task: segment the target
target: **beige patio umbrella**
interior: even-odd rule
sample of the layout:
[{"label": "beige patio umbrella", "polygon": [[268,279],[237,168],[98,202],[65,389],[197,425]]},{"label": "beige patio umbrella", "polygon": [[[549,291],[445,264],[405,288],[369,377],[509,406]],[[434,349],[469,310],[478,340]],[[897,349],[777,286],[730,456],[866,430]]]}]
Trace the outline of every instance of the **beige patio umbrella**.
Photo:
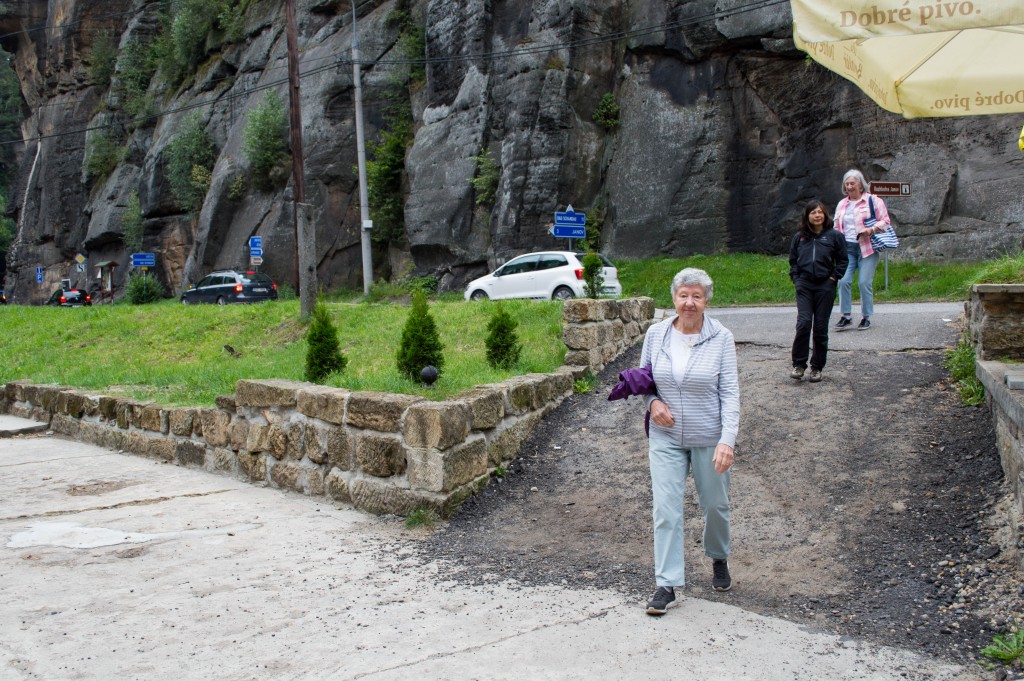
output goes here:
[{"label": "beige patio umbrella", "polygon": [[1024,111],[1024,0],[791,0],[795,43],[814,60],[855,83],[881,107],[909,118],[1010,113]]}]

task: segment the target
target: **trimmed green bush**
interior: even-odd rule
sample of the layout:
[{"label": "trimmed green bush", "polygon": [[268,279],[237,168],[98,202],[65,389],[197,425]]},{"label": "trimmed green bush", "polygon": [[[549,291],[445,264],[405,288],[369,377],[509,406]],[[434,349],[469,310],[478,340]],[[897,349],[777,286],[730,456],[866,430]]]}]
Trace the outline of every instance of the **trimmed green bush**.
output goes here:
[{"label": "trimmed green bush", "polygon": [[254,185],[260,190],[269,190],[282,185],[287,181],[290,165],[286,142],[286,136],[288,132],[288,122],[284,103],[275,91],[271,90],[266,95],[262,104],[258,105],[249,112],[243,134],[243,153],[250,165]]},{"label": "trimmed green bush", "polygon": [[305,380],[314,383],[322,384],[329,375],[342,372],[345,368],[348,360],[341,351],[337,330],[332,322],[325,302],[323,298],[319,298],[314,308],[312,320],[306,336],[308,346],[306,355]]},{"label": "trimmed green bush", "polygon": [[518,322],[498,303],[487,326],[488,332],[485,342],[487,363],[493,368],[507,370],[512,368],[520,359],[522,348],[517,332]]},{"label": "trimmed green bush", "polygon": [[126,297],[131,304],[138,305],[153,303],[161,300],[164,296],[164,289],[156,277],[132,274],[129,278],[129,280],[126,290]]},{"label": "trimmed green bush", "polygon": [[412,294],[412,306],[403,330],[397,356],[397,367],[399,372],[418,383],[421,370],[431,364],[441,373],[444,365],[443,348],[435,322],[430,313],[426,294],[421,290],[414,290]]},{"label": "trimmed green bush", "polygon": [[603,269],[604,265],[600,257],[595,252],[588,252],[581,261],[584,267],[583,275],[584,283],[584,290],[587,297],[596,299],[600,295],[604,282]]}]

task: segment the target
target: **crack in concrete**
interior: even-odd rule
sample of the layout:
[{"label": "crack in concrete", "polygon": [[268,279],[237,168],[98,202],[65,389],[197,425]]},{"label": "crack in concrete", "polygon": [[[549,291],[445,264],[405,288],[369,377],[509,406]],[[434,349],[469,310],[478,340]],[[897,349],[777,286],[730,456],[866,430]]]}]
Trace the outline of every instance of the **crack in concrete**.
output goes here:
[{"label": "crack in concrete", "polygon": [[109,510],[133,506],[146,506],[178,499],[203,497],[233,491],[229,489],[223,489],[206,492],[200,492],[169,496],[164,496],[147,499],[132,500],[104,506],[96,506],[79,509],[60,511],[48,511],[34,514],[0,517],[0,522],[8,521],[71,515],[94,511]]}]

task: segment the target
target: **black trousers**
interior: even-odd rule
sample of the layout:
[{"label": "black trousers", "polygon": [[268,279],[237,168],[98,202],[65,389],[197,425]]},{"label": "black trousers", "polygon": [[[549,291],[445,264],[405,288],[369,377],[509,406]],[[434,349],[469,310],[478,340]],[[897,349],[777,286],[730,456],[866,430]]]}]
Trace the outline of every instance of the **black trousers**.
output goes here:
[{"label": "black trousers", "polygon": [[828,347],[828,335],[830,314],[834,305],[837,284],[830,279],[820,282],[813,282],[799,277],[796,282],[797,313],[796,332],[792,348],[792,366],[806,368],[808,364],[809,340],[813,340],[813,349],[810,360],[810,368],[820,370],[825,366]]}]

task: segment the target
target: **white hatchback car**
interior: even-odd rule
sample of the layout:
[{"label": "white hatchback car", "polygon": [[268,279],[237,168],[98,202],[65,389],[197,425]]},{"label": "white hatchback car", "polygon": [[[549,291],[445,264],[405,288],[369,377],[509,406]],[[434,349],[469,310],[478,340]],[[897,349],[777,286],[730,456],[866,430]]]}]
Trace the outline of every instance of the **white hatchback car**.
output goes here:
[{"label": "white hatchback car", "polygon": [[[586,253],[566,251],[546,251],[517,256],[490,274],[471,281],[465,291],[465,300],[476,300],[514,298],[531,298],[564,300],[585,295],[582,260]],[[600,256],[604,264],[602,296],[619,296],[623,291],[618,279],[617,270],[607,258]]]}]

